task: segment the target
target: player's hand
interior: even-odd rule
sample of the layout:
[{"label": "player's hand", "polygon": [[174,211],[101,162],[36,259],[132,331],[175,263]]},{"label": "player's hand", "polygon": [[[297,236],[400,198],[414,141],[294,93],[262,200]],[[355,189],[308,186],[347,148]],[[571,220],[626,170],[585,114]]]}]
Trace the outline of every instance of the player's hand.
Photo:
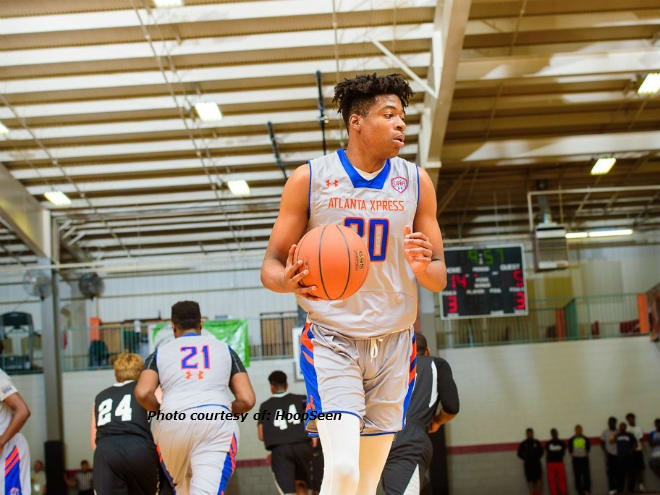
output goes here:
[{"label": "player's hand", "polygon": [[441,421],[437,421],[434,419],[433,419],[428,429],[428,433],[431,434],[437,432],[442,425],[443,424]]},{"label": "player's hand", "polygon": [[272,457],[271,453],[268,453],[266,457],[266,461],[267,465],[271,465]]},{"label": "player's hand", "polygon": [[293,259],[296,248],[296,244],[293,244],[289,250],[286,265],[283,274],[282,286],[285,292],[292,292],[302,296],[311,300],[316,300],[320,299],[311,294],[312,291],[316,290],[316,286],[309,286],[309,287],[301,285],[302,278],[304,278],[310,272],[304,267],[302,259],[294,263]]},{"label": "player's hand", "polygon": [[432,245],[428,236],[421,232],[413,232],[410,226],[406,225],[404,228],[404,254],[414,274],[423,273],[432,261]]}]

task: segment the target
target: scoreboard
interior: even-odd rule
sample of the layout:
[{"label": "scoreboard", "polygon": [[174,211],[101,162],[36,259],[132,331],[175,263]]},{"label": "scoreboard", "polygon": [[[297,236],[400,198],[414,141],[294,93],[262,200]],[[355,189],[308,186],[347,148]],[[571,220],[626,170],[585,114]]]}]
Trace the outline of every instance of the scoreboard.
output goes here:
[{"label": "scoreboard", "polygon": [[527,300],[524,270],[523,247],[519,245],[508,245],[483,248],[446,248],[444,252],[447,269],[447,288],[441,293],[442,305],[442,319],[527,315]]}]

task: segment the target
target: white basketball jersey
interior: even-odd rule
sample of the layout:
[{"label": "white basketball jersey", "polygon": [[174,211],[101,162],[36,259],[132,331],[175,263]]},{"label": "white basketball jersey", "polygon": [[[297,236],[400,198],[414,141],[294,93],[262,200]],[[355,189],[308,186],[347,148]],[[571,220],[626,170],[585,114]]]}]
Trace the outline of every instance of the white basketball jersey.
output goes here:
[{"label": "white basketball jersey", "polygon": [[353,228],[364,240],[369,252],[371,263],[366,281],[358,292],[346,299],[335,301],[314,301],[298,296],[298,302],[308,313],[308,319],[320,326],[331,329],[351,338],[370,338],[402,330],[413,324],[417,314],[417,283],[404,254],[404,227],[408,225],[412,228],[419,200],[419,172],[416,165],[398,157],[388,160],[379,174],[371,180],[364,179],[351,164],[343,149],[310,161],[309,213],[308,230],[323,224],[338,224]]},{"label": "white basketball jersey", "polygon": [[189,334],[161,345],[153,355],[155,363],[148,360],[144,368],[156,369],[163,392],[163,402],[161,408],[162,412],[175,411],[182,411],[187,408],[214,405],[224,406],[229,409],[232,401],[232,396],[228,386],[231,377],[232,359],[229,346],[213,337]]}]

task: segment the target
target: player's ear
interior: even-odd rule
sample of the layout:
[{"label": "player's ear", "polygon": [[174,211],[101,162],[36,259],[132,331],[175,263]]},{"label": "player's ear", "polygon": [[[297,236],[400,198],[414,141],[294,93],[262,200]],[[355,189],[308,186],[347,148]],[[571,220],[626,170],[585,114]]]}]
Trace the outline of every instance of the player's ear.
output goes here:
[{"label": "player's ear", "polygon": [[354,113],[349,117],[348,124],[349,129],[353,128],[351,129],[358,131],[360,130],[362,119],[359,115]]}]

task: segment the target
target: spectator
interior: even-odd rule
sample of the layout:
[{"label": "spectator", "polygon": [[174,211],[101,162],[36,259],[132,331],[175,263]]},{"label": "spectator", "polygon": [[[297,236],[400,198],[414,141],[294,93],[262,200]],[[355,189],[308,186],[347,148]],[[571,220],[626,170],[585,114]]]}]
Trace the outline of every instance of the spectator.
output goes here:
[{"label": "spectator", "polygon": [[617,435],[613,438],[617,448],[617,491],[622,493],[626,485],[629,492],[633,492],[635,485],[634,454],[637,445],[637,441],[634,435],[627,431],[627,424],[621,421]]},{"label": "spectator", "polygon": [[526,439],[519,446],[517,453],[518,457],[524,461],[524,469],[525,477],[528,483],[530,495],[542,495],[542,483],[541,485],[542,474],[541,459],[544,453],[542,445],[538,440],[534,438],[534,433],[532,428],[527,428],[526,433]]},{"label": "spectator", "polygon": [[32,495],[46,495],[46,479],[43,462],[39,460],[35,460],[33,467],[33,470],[31,475],[32,491]]},{"label": "spectator", "polygon": [[628,425],[628,431],[634,435],[637,441],[636,447],[633,453],[633,462],[632,466],[636,489],[639,485],[639,491],[645,491],[644,482],[644,475],[645,465],[643,451],[643,442],[644,434],[640,426],[636,426],[636,416],[632,413],[627,413],[626,418]]},{"label": "spectator", "polygon": [[652,449],[650,458],[649,463],[651,468],[656,475],[660,478],[660,418],[656,418],[654,423],[655,425],[655,430],[649,434],[649,443]]},{"label": "spectator", "polygon": [[566,450],[566,446],[564,442],[558,438],[558,432],[555,428],[551,428],[551,440],[546,443],[546,451],[547,473],[550,491],[552,495],[566,495],[567,493],[565,467],[564,468],[563,458]]},{"label": "spectator", "polygon": [[581,425],[575,425],[575,435],[571,437],[568,443],[569,451],[572,457],[572,463],[575,481],[576,489],[579,495],[591,494],[591,483],[589,459],[590,445],[589,439],[583,435],[583,431]]},{"label": "spectator", "polygon": [[93,484],[93,471],[88,461],[83,459],[80,464],[81,470],[76,473],[73,480],[64,478],[69,487],[77,487],[78,491],[78,495],[94,495]]},{"label": "spectator", "polygon": [[609,495],[615,494],[617,490],[617,450],[614,438],[617,433],[617,419],[611,416],[608,420],[608,428],[603,431],[600,438],[601,442],[601,447],[606,457],[606,470],[608,482]]}]

